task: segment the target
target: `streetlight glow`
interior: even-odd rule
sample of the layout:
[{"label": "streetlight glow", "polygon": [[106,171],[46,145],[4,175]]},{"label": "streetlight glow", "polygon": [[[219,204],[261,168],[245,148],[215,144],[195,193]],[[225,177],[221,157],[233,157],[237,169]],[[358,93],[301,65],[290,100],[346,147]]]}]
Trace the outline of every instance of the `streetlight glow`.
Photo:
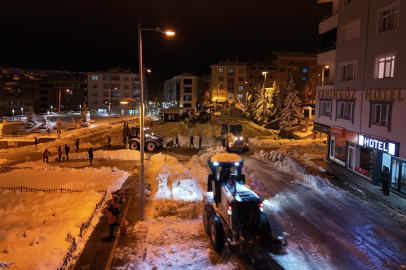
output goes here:
[{"label": "streetlight glow", "polygon": [[165,34],[169,36],[171,36],[175,35],[175,32],[171,31],[166,31]]}]

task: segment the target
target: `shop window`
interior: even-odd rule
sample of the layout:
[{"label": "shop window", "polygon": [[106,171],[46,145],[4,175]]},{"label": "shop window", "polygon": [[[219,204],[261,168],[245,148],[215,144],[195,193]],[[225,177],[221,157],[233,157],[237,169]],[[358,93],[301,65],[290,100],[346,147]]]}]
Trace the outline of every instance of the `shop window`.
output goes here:
[{"label": "shop window", "polygon": [[336,119],[339,118],[347,120],[354,120],[354,107],[355,101],[348,102],[348,100],[337,100],[336,113]]},{"label": "shop window", "polygon": [[327,116],[331,116],[331,100],[320,100],[320,115]]},{"label": "shop window", "polygon": [[370,128],[372,124],[381,126],[388,127],[388,132],[392,131],[391,130],[391,118],[393,101],[392,101],[370,100],[370,111],[369,126]]},{"label": "shop window", "polygon": [[392,158],[392,165],[393,166],[389,167],[391,175],[391,180],[390,187],[399,191],[403,193],[406,193],[406,162],[403,160]]},{"label": "shop window", "polygon": [[360,146],[357,146],[356,152],[355,163],[355,171],[369,178],[370,179],[372,179],[371,172],[372,174],[373,162],[373,150],[371,149]]}]

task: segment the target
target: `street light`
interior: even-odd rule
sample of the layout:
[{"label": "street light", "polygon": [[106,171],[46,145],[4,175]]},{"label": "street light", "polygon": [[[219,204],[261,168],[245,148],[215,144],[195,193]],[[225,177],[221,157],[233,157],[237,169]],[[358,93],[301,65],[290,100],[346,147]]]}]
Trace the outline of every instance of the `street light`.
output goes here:
[{"label": "street light", "polygon": [[[60,139],[60,132],[61,124],[60,115],[61,99],[61,87],[59,87],[59,99],[58,114],[58,119],[57,123],[58,131],[58,139]],[[66,92],[69,92],[69,89],[66,89]]]},{"label": "street light", "polygon": [[23,107],[21,107],[21,115],[23,115]]},{"label": "street light", "polygon": [[[147,81],[147,77],[144,75],[145,83],[145,89],[146,93],[145,91],[146,94],[145,101],[147,108],[147,115],[148,113],[148,107],[149,109],[148,102],[148,96]],[[145,68],[145,66],[143,67],[144,73],[145,74],[146,73],[150,73],[152,72],[151,69]]]},{"label": "street light", "polygon": [[141,92],[140,99],[140,104],[139,108],[140,112],[140,158],[141,162],[140,167],[140,176],[141,180],[140,187],[141,187],[140,194],[140,205],[141,211],[140,216],[140,220],[143,221],[145,220],[145,207],[144,203],[145,199],[144,190],[145,192],[144,175],[144,139],[145,141],[144,134],[144,101],[143,74],[142,47],[142,36],[141,34],[142,30],[147,31],[155,31],[159,32],[164,33],[169,36],[175,35],[175,33],[171,31],[162,32],[159,28],[153,29],[149,29],[141,28],[141,23],[138,23],[138,27],[139,49],[139,71],[141,80],[140,81],[140,88]]},{"label": "street light", "polygon": [[16,110],[12,109],[12,112],[14,118],[14,111]]}]

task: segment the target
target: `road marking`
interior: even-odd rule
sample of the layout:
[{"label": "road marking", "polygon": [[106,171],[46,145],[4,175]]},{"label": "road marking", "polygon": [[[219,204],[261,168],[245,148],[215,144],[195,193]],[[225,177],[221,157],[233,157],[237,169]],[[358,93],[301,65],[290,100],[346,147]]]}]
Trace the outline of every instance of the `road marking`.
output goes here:
[{"label": "road marking", "polygon": [[[111,265],[117,245],[119,240],[120,234],[120,228],[117,232],[115,241],[112,248],[105,270],[110,270]],[[126,208],[124,214],[124,216],[126,216],[131,202],[132,197],[130,197]]]}]

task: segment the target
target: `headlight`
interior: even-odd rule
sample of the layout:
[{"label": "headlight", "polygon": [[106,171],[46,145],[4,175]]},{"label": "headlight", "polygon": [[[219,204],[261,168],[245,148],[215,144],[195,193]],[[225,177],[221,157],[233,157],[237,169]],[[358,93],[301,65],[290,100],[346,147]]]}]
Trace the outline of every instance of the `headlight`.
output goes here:
[{"label": "headlight", "polygon": [[220,164],[217,162],[213,162],[214,167],[215,166],[218,166]]},{"label": "headlight", "polygon": [[237,162],[235,162],[235,166],[238,166],[240,164]]},{"label": "headlight", "polygon": [[243,137],[240,137],[240,140],[243,140]]},{"label": "headlight", "polygon": [[234,141],[237,141],[238,139],[238,137],[236,137],[235,136]]},{"label": "headlight", "polygon": [[261,212],[263,212],[263,206],[262,201],[260,204],[259,202],[259,207]]}]

